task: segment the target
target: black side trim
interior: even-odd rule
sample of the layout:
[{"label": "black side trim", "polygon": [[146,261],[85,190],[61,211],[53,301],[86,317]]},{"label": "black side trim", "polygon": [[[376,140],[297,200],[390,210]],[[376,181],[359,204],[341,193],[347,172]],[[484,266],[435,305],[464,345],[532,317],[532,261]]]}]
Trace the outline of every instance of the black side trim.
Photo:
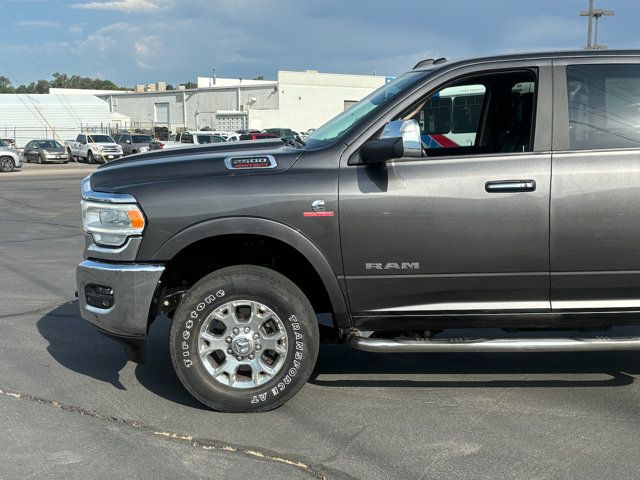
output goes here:
[{"label": "black side trim", "polygon": [[352,317],[354,327],[364,330],[438,329],[459,328],[569,328],[603,328],[612,326],[633,325],[640,325],[640,310],[619,310],[615,311],[607,310],[599,311],[561,312],[516,312],[494,313],[439,314],[424,315],[419,313],[398,315],[390,314],[367,315],[357,314]]}]

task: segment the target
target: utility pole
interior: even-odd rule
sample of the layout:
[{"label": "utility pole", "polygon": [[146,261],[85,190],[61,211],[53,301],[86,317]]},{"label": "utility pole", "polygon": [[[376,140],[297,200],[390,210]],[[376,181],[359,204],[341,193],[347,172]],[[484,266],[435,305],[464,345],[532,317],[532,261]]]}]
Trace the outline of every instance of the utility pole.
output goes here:
[{"label": "utility pole", "polygon": [[[593,7],[594,0],[589,0],[589,7],[588,11],[581,11],[579,16],[588,17],[588,30],[587,43],[585,49],[589,50],[606,49],[607,45],[598,45],[598,31],[599,19],[603,16],[611,16],[615,15],[615,11],[599,9]],[[592,44],[593,23],[593,19],[595,19],[595,38]]]}]

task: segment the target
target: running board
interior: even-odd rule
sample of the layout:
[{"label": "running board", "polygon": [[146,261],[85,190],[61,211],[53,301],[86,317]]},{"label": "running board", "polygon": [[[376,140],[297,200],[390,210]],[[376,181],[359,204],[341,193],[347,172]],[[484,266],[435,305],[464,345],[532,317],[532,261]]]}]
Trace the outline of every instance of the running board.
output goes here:
[{"label": "running board", "polygon": [[405,352],[409,353],[440,352],[450,353],[455,352],[584,352],[626,350],[640,350],[640,337],[632,337],[612,338],[606,337],[584,338],[532,338],[510,339],[473,339],[455,338],[438,340],[420,339],[406,339],[398,338],[388,339],[363,337],[356,332],[351,332],[347,339],[348,344],[355,349],[371,352]]}]

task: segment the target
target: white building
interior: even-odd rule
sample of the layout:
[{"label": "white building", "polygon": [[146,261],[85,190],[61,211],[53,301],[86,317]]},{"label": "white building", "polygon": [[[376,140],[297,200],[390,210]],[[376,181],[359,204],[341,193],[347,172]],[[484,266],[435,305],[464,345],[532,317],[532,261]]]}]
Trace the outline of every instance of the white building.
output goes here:
[{"label": "white building", "polygon": [[278,76],[277,108],[271,109],[251,108],[250,127],[260,129],[275,127],[291,128],[297,131],[305,131],[311,128],[317,128],[349,107],[385,83],[385,77],[373,76],[321,73],[314,71],[299,72],[287,71],[279,71]]},{"label": "white building", "polygon": [[87,131],[98,131],[108,128],[110,123],[110,112],[108,103],[92,95],[64,95],[56,93],[52,94],[0,94],[0,137],[14,139],[20,148],[33,139],[42,138],[53,138],[62,141],[73,138],[82,130]]},{"label": "white building", "polygon": [[111,110],[130,118],[130,128],[141,128],[166,127],[171,131],[209,127],[218,130],[235,130],[243,128],[262,129],[276,127],[290,128],[299,132],[318,127],[388,81],[386,77],[319,73],[315,71],[296,72],[280,71],[276,81],[228,79],[215,78],[198,77],[199,89],[146,92],[112,92],[98,95],[109,104]]}]

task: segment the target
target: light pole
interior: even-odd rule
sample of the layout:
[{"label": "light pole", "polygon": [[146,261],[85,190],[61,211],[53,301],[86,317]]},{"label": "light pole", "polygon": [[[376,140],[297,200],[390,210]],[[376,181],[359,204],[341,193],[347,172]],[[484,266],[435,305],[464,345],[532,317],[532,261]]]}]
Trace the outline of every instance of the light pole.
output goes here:
[{"label": "light pole", "polygon": [[[613,16],[616,12],[609,10],[597,9],[593,7],[594,0],[589,0],[589,11],[580,11],[580,16],[588,16],[588,33],[586,50],[607,49],[606,45],[598,45],[598,29],[599,19],[603,16]],[[595,19],[595,40],[592,44],[592,26],[594,17]]]}]

